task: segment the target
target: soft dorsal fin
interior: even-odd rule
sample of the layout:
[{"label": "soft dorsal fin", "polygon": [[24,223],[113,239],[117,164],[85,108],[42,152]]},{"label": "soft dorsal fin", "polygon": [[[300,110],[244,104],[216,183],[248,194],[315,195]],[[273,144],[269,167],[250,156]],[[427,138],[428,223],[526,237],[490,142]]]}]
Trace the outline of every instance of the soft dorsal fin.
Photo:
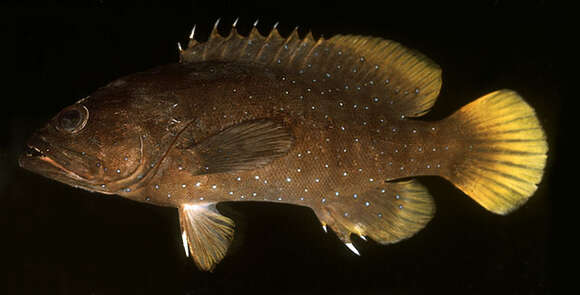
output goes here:
[{"label": "soft dorsal fin", "polygon": [[184,204],[179,209],[179,214],[183,240],[186,253],[187,256],[191,256],[195,263],[201,270],[210,271],[223,259],[233,239],[234,231],[234,222],[230,219],[220,214],[215,207],[215,204],[197,205]]},{"label": "soft dorsal fin", "polygon": [[197,145],[192,148],[200,165],[200,174],[227,172],[233,171],[250,170],[265,166],[274,160],[286,154],[290,149],[294,139],[289,129],[280,123],[269,119],[263,119],[244,122],[232,126],[222,131],[203,140]]},{"label": "soft dorsal fin", "polygon": [[182,62],[200,62],[209,60],[242,62],[263,65],[302,75],[307,79],[334,82],[333,86],[340,87],[343,92],[357,91],[357,95],[367,96],[369,101],[380,104],[404,117],[417,117],[426,114],[434,103],[439,93],[442,81],[440,67],[425,56],[396,42],[380,38],[350,35],[337,35],[327,40],[323,38],[314,39],[311,32],[301,39],[296,29],[285,39],[275,28],[265,37],[254,26],[248,36],[240,35],[234,26],[228,36],[220,36],[215,26],[207,42],[200,43],[192,37],[186,50],[180,52]]}]

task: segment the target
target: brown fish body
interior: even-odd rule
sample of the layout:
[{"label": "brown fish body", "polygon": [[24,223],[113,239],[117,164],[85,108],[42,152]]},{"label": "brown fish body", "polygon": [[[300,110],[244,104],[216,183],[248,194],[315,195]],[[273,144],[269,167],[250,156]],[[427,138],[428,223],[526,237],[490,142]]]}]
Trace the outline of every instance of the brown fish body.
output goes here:
[{"label": "brown fish body", "polygon": [[502,215],[516,208],[531,196],[541,178],[547,151],[543,132],[531,108],[514,91],[502,90],[482,97],[441,122],[416,121],[433,106],[441,85],[441,72],[438,66],[422,55],[391,41],[357,36],[337,36],[327,40],[314,40],[311,35],[299,39],[296,32],[284,39],[274,30],[265,38],[254,29],[247,38],[234,32],[224,38],[214,31],[207,42],[199,43],[192,39],[187,50],[181,52],[181,63],[163,66],[119,79],[61,112],[28,143],[31,152],[20,159],[22,166],[63,182],[93,191],[124,196],[138,201],[179,208],[185,248],[200,268],[210,270],[222,259],[233,236],[233,221],[219,213],[213,205],[225,201],[266,201],[291,203],[312,208],[325,228],[329,225],[352,251],[359,254],[350,241],[351,233],[386,244],[410,237],[427,224],[436,210],[427,189],[414,180],[396,181],[419,175],[438,175],[449,180],[487,209]]},{"label": "brown fish body", "polygon": [[[351,196],[358,191],[384,184],[384,180],[388,180],[418,175],[439,175],[442,167],[446,166],[457,146],[440,122],[428,122],[409,120],[381,112],[370,100],[357,107],[333,100],[337,95],[345,95],[343,91],[337,90],[327,99],[325,94],[319,94],[329,88],[322,80],[317,86],[299,82],[292,83],[291,76],[273,72],[250,65],[216,63],[211,65],[212,76],[198,75],[197,67],[191,67],[191,72],[185,71],[181,77],[192,88],[175,93],[175,100],[167,103],[178,105],[171,119],[192,122],[183,129],[176,132],[179,136],[190,137],[192,144],[237,124],[270,118],[288,128],[293,136],[293,143],[290,151],[267,166],[245,171],[200,174],[205,168],[194,162],[190,153],[182,148],[182,141],[176,140],[156,174],[147,184],[139,183],[140,190],[134,190],[135,200],[144,201],[141,196],[149,197],[149,201],[161,205],[177,206],[184,202],[207,202],[241,200],[276,201],[290,202],[310,206],[318,206],[322,199],[330,200],[340,191]],[[203,103],[183,112],[180,107],[187,108],[192,97],[208,97]],[[201,71],[209,71],[208,64],[202,64]]]}]

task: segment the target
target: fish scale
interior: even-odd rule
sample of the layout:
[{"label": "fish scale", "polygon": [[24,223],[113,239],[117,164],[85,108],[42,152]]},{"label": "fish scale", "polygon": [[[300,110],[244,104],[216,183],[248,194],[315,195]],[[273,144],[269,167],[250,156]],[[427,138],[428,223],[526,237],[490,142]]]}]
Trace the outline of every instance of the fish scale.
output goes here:
[{"label": "fish scale", "polygon": [[310,32],[301,38],[296,29],[286,38],[274,28],[266,35],[259,34],[255,23],[247,37],[237,32],[235,21],[228,36],[219,35],[216,24],[207,41],[198,43],[193,32],[186,50],[179,46],[181,62],[122,77],[63,110],[26,142],[29,150],[18,159],[22,167],[62,182],[91,191],[122,196],[134,200],[178,209],[186,253],[201,270],[213,270],[226,254],[234,235],[235,222],[219,212],[214,205],[226,201],[261,201],[289,203],[312,208],[325,230],[332,229],[349,250],[360,255],[350,238],[352,234],[384,244],[394,243],[412,236],[425,227],[435,213],[435,205],[427,189],[412,177],[422,175],[440,176],[448,180],[489,211],[504,215],[523,205],[533,194],[542,178],[547,152],[545,136],[532,108],[514,91],[505,89],[492,92],[463,107],[447,118],[434,122],[415,120],[432,109],[441,87],[441,68],[424,55],[392,41],[374,37],[346,35],[315,39]]}]

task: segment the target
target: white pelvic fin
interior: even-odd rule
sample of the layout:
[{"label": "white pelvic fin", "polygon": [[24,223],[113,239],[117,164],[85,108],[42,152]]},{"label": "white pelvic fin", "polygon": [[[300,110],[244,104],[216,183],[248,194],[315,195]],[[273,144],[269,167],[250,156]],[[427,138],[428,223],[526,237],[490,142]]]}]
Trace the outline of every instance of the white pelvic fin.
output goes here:
[{"label": "white pelvic fin", "polygon": [[367,240],[366,236],[362,235],[359,235],[359,236],[362,240],[367,241]]},{"label": "white pelvic fin", "polygon": [[183,231],[182,234],[182,240],[186,257],[189,257],[189,248],[187,240],[187,235],[186,231]]},{"label": "white pelvic fin", "polygon": [[325,233],[328,233],[327,227],[324,223],[324,225],[322,225],[322,227]]},{"label": "white pelvic fin", "polygon": [[189,248],[186,254],[193,259],[194,263],[202,270],[207,271],[212,271],[215,267],[224,257],[233,239],[235,225],[232,220],[220,214],[215,207],[214,203],[200,205],[182,204],[179,209],[180,222],[182,233],[182,239],[184,239],[184,247]]}]

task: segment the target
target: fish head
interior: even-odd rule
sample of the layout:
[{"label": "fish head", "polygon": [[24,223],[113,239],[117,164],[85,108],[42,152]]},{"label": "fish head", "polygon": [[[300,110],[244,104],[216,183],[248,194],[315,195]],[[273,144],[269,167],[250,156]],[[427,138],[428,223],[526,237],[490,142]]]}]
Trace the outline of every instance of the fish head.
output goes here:
[{"label": "fish head", "polygon": [[72,186],[107,194],[116,194],[135,186],[147,172],[149,166],[144,155],[146,133],[140,124],[131,119],[133,112],[128,98],[112,96],[109,88],[102,91],[98,91],[93,95],[63,109],[32,135],[26,143],[26,150],[19,158],[19,165],[28,170]]}]

